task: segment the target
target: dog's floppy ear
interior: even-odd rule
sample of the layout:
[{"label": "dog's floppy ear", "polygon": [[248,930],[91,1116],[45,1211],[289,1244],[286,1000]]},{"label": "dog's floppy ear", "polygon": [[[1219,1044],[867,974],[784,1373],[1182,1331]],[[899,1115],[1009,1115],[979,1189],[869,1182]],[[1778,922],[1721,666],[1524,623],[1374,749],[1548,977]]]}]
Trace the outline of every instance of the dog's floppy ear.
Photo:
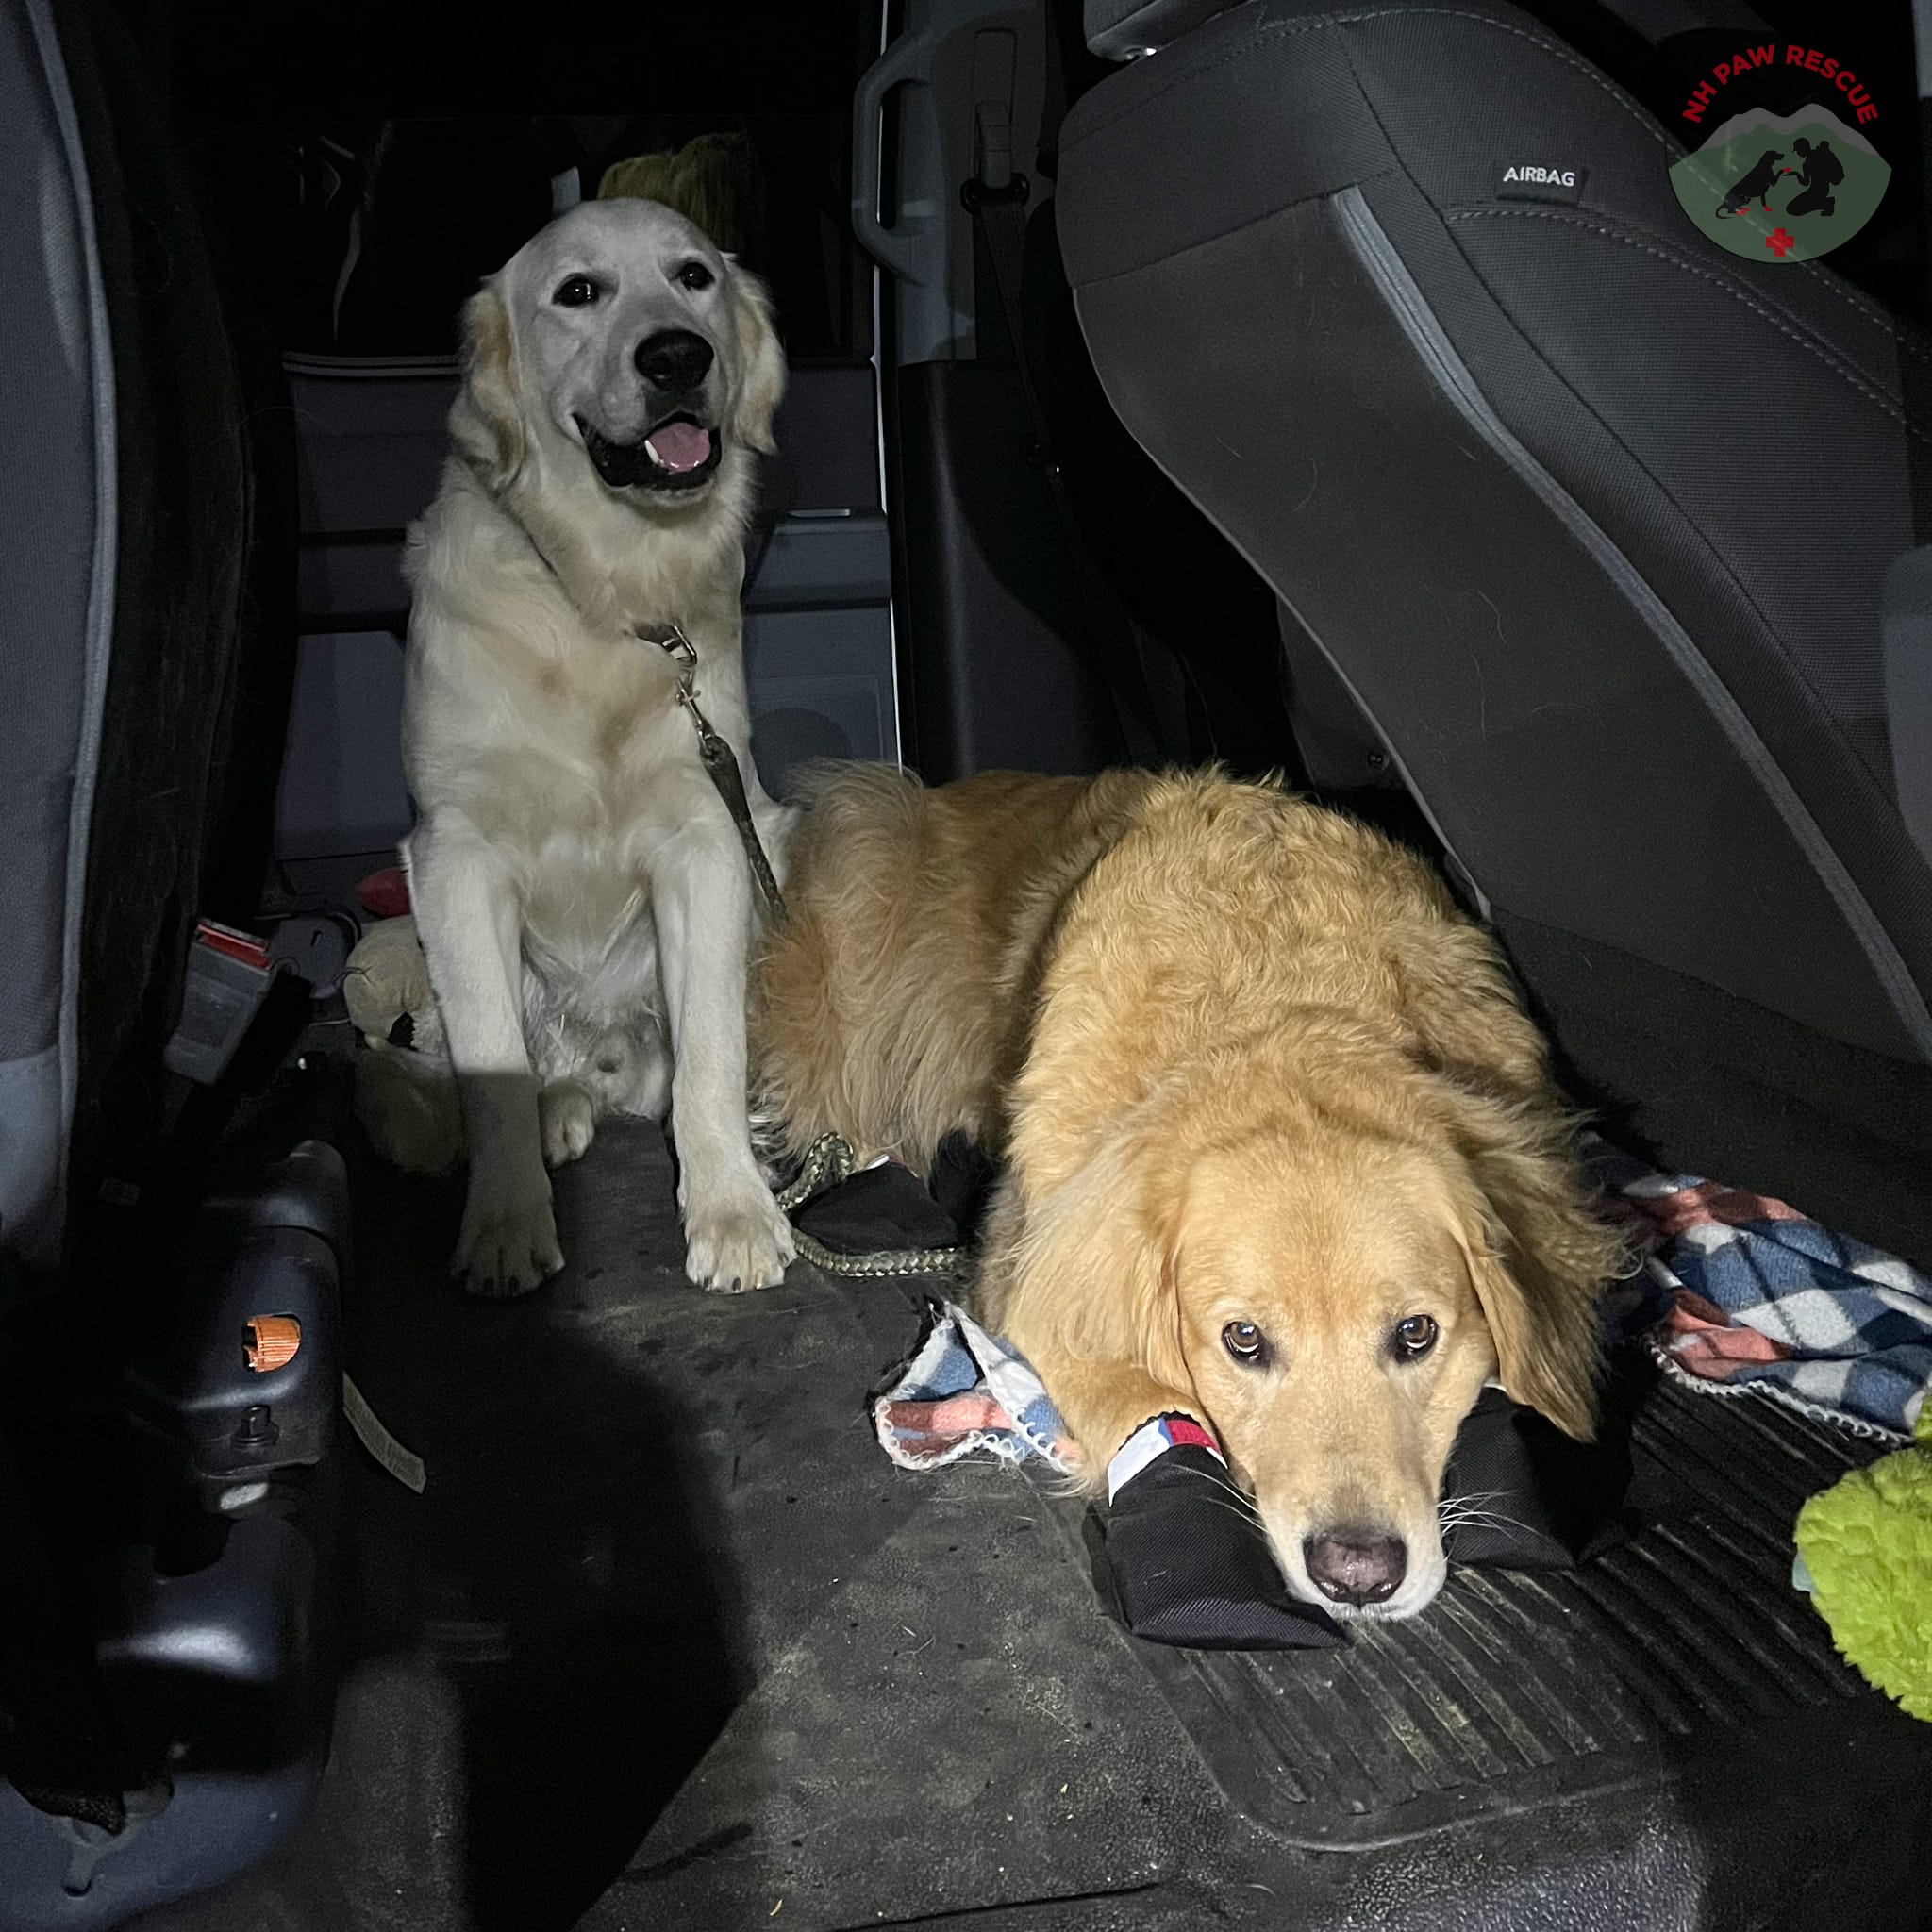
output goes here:
[{"label": "dog's floppy ear", "polygon": [[786,386],[787,363],[775,329],[771,298],[760,279],[734,264],[730,275],[734,326],[736,330],[738,382],[729,432],[733,438],[766,455],[774,453],[774,419]]},{"label": "dog's floppy ear", "polygon": [[1078,1361],[1136,1363],[1162,1385],[1185,1396],[1195,1396],[1181,1341],[1181,1311],[1174,1269],[1179,1200],[1170,1160],[1159,1158],[1145,1129],[1130,1116],[1081,1170],[1030,1214],[1014,1274],[1031,1277],[1054,1318],[1061,1349]]},{"label": "dog's floppy ear", "polygon": [[464,380],[449,422],[453,442],[493,491],[512,483],[525,459],[525,437],[509,312],[492,281],[485,283],[461,312]]},{"label": "dog's floppy ear", "polygon": [[1602,1288],[1619,1271],[1624,1252],[1619,1236],[1594,1215],[1563,1140],[1567,1123],[1553,1126],[1543,1114],[1445,1082],[1453,1132],[1467,1164],[1467,1178],[1452,1187],[1452,1222],[1496,1348],[1504,1391],[1580,1441],[1593,1438],[1601,1357],[1597,1308]]}]

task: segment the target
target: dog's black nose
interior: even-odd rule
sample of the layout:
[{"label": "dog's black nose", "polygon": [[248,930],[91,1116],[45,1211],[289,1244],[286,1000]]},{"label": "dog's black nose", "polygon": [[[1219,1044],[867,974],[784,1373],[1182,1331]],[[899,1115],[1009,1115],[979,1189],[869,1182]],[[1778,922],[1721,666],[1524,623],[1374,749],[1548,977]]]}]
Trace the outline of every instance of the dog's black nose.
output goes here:
[{"label": "dog's black nose", "polygon": [[641,375],[655,388],[675,392],[691,391],[704,379],[715,357],[711,346],[700,336],[689,330],[664,330],[642,340],[634,352],[634,362]]},{"label": "dog's black nose", "polygon": [[1357,1606],[1385,1601],[1397,1590],[1407,1572],[1407,1549],[1400,1538],[1374,1529],[1349,1524],[1326,1529],[1304,1541],[1304,1555],[1309,1576],[1323,1593],[1335,1602]]}]

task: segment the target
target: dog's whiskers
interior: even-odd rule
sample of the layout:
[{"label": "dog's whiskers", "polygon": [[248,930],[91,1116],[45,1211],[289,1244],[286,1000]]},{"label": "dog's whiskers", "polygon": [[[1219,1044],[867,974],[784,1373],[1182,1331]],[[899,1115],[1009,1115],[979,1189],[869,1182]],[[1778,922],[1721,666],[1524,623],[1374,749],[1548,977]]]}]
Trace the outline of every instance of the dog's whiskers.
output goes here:
[{"label": "dog's whiskers", "polygon": [[1513,1529],[1527,1535],[1532,1534],[1528,1525],[1519,1520],[1497,1511],[1474,1508],[1445,1508],[1439,1511],[1439,1533],[1446,1536],[1457,1529],[1472,1526],[1494,1529]]},{"label": "dog's whiskers", "polygon": [[1220,1509],[1234,1516],[1245,1525],[1256,1528],[1260,1527],[1258,1519],[1252,1512],[1239,1509],[1219,1496],[1211,1496],[1201,1499],[1207,1507]]},{"label": "dog's whiskers", "polygon": [[1248,1521],[1258,1524],[1260,1519],[1253,1499],[1228,1479],[1208,1471],[1183,1465],[1182,1472],[1207,1484],[1230,1500],[1222,1507],[1232,1507]]}]

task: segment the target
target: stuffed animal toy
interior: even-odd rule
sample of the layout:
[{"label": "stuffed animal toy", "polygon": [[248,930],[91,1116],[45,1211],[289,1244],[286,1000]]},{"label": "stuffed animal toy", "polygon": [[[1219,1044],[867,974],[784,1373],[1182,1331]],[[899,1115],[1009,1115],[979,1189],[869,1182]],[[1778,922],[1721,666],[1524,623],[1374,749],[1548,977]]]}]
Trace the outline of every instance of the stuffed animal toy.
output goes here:
[{"label": "stuffed animal toy", "polygon": [[413,917],[406,915],[379,921],[369,927],[350,953],[344,972],[342,990],[350,1020],[370,1045],[410,1047],[432,1055],[443,1052],[442,1028]]},{"label": "stuffed animal toy", "polygon": [[1848,1474],[1806,1503],[1797,1518],[1794,1542],[1809,1581],[1814,1605],[1825,1619],[1840,1653],[1912,1717],[1932,1722],[1932,1644],[1926,1634],[1932,1616],[1932,1404],[1927,1404],[1914,1425],[1915,1443]]},{"label": "stuffed animal toy", "polygon": [[383,1158],[410,1173],[438,1174],[453,1170],[463,1158],[459,1117],[447,1099],[445,1036],[412,916],[384,919],[369,928],[349,957],[341,986],[348,1013],[368,1049],[356,1057],[356,1112],[367,1135]]},{"label": "stuffed animal toy", "polygon": [[765,209],[765,187],[758,154],[741,131],[702,135],[675,151],[637,156],[612,164],[601,178],[599,199],[632,197],[653,199],[680,212],[705,231],[722,251],[741,258],[754,269],[761,263]]}]

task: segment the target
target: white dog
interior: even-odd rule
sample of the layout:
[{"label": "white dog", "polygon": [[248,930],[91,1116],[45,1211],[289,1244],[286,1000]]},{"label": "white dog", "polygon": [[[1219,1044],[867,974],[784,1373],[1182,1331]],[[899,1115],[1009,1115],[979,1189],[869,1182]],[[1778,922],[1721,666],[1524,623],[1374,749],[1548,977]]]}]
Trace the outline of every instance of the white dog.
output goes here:
[{"label": "white dog", "polygon": [[[410,613],[403,757],[420,817],[405,849],[412,904],[456,1077],[471,1166],[455,1272],[489,1296],[523,1293],[561,1267],[546,1167],[580,1156],[604,1112],[671,1116],[691,1279],[711,1288],[758,1288],[778,1280],[794,1246],[749,1142],[744,979],[756,912],[753,876],[732,816],[702,762],[694,719],[679,701],[679,665],[658,641],[674,625],[695,650],[695,702],[733,752],[763,845],[779,864],[790,817],[764,794],[753,766],[741,647],[742,546],[757,450],[768,451],[786,371],[763,290],[680,215],[647,200],[613,200],[579,206],[529,242],[467,307],[467,379],[450,420],[454,448],[438,498],[409,539]],[[385,1151],[411,1165],[399,1116]],[[446,1070],[436,1104],[451,1106]]]}]

